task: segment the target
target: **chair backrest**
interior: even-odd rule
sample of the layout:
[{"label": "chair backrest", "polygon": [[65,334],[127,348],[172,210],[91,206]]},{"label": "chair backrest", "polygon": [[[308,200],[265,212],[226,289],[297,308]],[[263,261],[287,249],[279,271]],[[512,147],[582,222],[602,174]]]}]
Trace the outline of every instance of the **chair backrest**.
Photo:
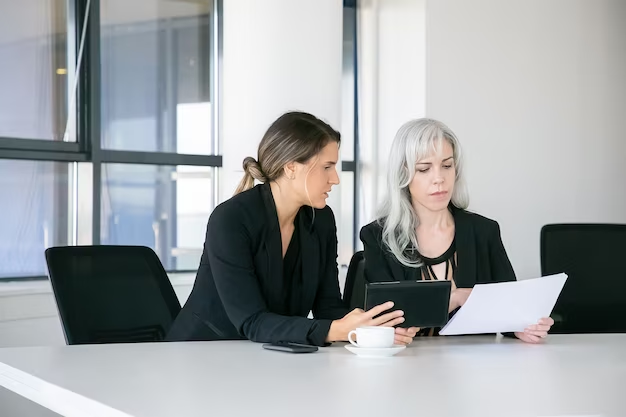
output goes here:
[{"label": "chair backrest", "polygon": [[118,343],[156,341],[163,340],[173,321],[181,309],[180,304],[162,264],[152,249],[140,246],[102,246],[55,247],[47,249],[45,253],[50,278],[67,343],[68,344]]},{"label": "chair backrest", "polygon": [[551,333],[605,333],[626,332],[626,269],[621,261],[626,254],[626,225],[604,224],[551,224],[543,227],[541,231],[541,264],[542,276],[563,272],[568,273],[568,279],[556,304],[552,316],[556,320]]},{"label": "chair backrest", "polygon": [[365,300],[365,289],[364,266],[364,255],[363,251],[358,251],[352,256],[348,269],[344,288],[343,299],[345,305],[352,309],[357,308],[364,308]]}]

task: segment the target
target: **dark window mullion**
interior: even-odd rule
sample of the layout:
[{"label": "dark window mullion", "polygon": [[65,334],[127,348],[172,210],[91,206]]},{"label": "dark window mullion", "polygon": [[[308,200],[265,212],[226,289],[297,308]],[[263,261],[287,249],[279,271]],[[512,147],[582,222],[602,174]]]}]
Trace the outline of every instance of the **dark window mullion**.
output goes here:
[{"label": "dark window mullion", "polygon": [[342,172],[355,172],[356,165],[354,160],[343,160],[342,163],[341,168]]},{"label": "dark window mullion", "polygon": [[67,162],[87,162],[87,156],[82,153],[62,152],[35,150],[7,149],[0,149],[0,159],[25,160],[50,161]]},{"label": "dark window mullion", "polygon": [[[100,0],[91,0],[81,67],[78,75],[79,79],[77,95],[77,140],[81,147],[87,154],[89,159],[93,162],[92,189],[92,244],[96,245],[100,243],[101,203],[101,193],[102,171],[100,154],[101,144],[101,87],[100,48],[101,44],[100,37]],[[76,0],[75,24],[76,30],[76,57],[78,54],[87,4],[87,0]]]},{"label": "dark window mullion", "polygon": [[73,153],[79,153],[80,149],[78,144],[74,142],[68,142],[34,139],[10,138],[0,137],[0,156],[3,149],[35,151],[50,152]]},{"label": "dark window mullion", "polygon": [[351,59],[352,67],[353,99],[352,103],[354,116],[352,121],[353,137],[353,161],[343,161],[342,165],[343,171],[354,172],[353,187],[353,250],[356,251],[358,242],[359,228],[359,202],[360,194],[359,190],[360,176],[359,126],[358,85],[358,5],[358,0],[344,0],[344,17],[346,12],[351,21],[351,31],[343,34],[351,37],[352,51],[352,55]]},{"label": "dark window mullion", "polygon": [[203,166],[222,167],[222,155],[198,155],[171,153],[155,152],[132,151],[112,150],[106,149],[100,151],[100,161],[104,163],[148,164],[151,165],[178,165]]}]

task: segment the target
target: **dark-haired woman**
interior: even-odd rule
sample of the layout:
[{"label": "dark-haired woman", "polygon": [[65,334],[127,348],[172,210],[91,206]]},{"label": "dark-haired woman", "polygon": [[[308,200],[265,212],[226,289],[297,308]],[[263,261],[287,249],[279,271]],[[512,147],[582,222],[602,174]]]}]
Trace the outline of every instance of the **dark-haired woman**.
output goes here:
[{"label": "dark-haired woman", "polygon": [[[341,135],[326,123],[307,113],[291,112],[283,115],[270,126],[259,145],[258,161],[248,156],[243,163],[245,174],[234,197],[215,208],[209,219],[203,253],[192,293],[168,334],[168,341],[247,339],[258,342],[293,342],[321,346],[334,341],[345,341],[349,332],[360,326],[398,326],[404,321],[403,311],[390,311],[394,305],[386,303],[366,311],[358,309],[349,312],[341,301],[338,281],[336,225],[333,212],[325,203],[331,188],[340,182],[336,168]],[[417,330],[397,327],[396,343],[409,344]],[[255,179],[263,184],[254,186]],[[312,311],[314,319],[307,318]]]}]

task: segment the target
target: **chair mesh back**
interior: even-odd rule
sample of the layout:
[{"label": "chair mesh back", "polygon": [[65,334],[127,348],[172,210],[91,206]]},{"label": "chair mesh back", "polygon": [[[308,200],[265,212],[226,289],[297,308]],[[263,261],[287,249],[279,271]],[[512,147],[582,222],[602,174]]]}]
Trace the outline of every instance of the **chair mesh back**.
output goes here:
[{"label": "chair mesh back", "polygon": [[180,305],[168,277],[155,253],[150,248],[135,246],[81,246],[49,248],[45,253],[50,277],[61,319],[68,344],[141,342],[162,340],[180,309]]},{"label": "chair mesh back", "polygon": [[626,268],[621,264],[626,254],[626,225],[592,224],[558,224],[543,226],[541,233],[541,263],[542,275],[564,272],[568,275],[568,279],[554,309],[553,316],[556,322],[552,333],[601,333],[626,332]]}]

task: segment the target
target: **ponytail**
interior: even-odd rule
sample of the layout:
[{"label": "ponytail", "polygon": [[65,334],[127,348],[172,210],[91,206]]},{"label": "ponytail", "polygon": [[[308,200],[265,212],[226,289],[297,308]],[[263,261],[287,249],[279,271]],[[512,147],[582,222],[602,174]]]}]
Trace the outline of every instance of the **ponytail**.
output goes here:
[{"label": "ponytail", "polygon": [[237,188],[235,192],[235,195],[252,188],[254,185],[255,180],[263,182],[267,182],[267,178],[263,172],[260,165],[258,161],[251,157],[246,157],[243,162],[244,175]]}]

